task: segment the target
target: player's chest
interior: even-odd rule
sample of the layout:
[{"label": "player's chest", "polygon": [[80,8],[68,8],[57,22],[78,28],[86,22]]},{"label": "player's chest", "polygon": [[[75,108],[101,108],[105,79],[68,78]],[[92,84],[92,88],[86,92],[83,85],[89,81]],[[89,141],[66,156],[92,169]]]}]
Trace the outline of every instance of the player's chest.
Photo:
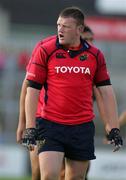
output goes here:
[{"label": "player's chest", "polygon": [[65,51],[61,51],[59,50],[54,53],[53,54],[50,58],[48,62],[48,74],[50,75],[63,77],[66,76],[68,77],[72,76],[76,77],[78,76],[80,77],[87,76],[87,75],[92,77],[94,76],[96,71],[97,65],[95,57],[91,54],[87,52],[84,52],[73,57],[70,56],[69,52]]}]

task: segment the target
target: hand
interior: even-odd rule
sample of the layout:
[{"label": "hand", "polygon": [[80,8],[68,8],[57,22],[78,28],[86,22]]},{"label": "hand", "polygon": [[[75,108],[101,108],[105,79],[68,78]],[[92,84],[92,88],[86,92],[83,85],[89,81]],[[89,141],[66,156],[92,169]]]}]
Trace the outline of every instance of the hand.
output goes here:
[{"label": "hand", "polygon": [[18,130],[17,128],[16,137],[17,143],[21,143],[22,142],[23,130]]},{"label": "hand", "polygon": [[36,146],[37,134],[37,130],[34,128],[27,128],[24,132],[22,140],[22,145],[28,148],[28,150],[33,151],[34,150],[34,146]]},{"label": "hand", "polygon": [[16,134],[16,137],[17,143],[21,143],[22,141],[23,133],[25,129],[25,124],[21,123],[19,123]]},{"label": "hand", "polygon": [[106,135],[107,140],[112,144],[114,144],[115,148],[113,151],[113,152],[118,151],[123,144],[123,142],[122,138],[120,134],[120,130],[118,128],[114,128],[110,130],[112,131],[108,132],[110,133]]}]

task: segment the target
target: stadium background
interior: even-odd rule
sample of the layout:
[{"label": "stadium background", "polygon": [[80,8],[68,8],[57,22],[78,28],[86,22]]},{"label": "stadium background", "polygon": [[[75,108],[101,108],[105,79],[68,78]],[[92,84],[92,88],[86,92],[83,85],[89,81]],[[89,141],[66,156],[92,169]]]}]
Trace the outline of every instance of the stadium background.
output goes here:
[{"label": "stadium background", "polygon": [[[23,148],[16,144],[16,131],[18,120],[18,108],[20,89],[25,73],[25,66],[24,62],[27,61],[33,48],[37,41],[45,37],[56,33],[56,22],[59,12],[65,7],[73,5],[82,8],[86,16],[86,23],[93,29],[95,36],[95,43],[104,53],[106,58],[112,81],[117,97],[119,111],[119,115],[126,107],[126,102],[125,98],[126,90],[126,80],[125,76],[126,72],[125,70],[126,64],[126,0],[68,0],[48,0],[44,1],[40,0],[35,1],[33,0],[0,0],[0,176],[1,180],[7,177],[18,180],[18,177],[23,180],[22,176],[30,176],[29,160],[27,151]],[[126,171],[126,162],[124,153],[126,148],[125,141],[125,134],[126,126],[121,129],[124,140],[124,145],[121,151],[113,155],[112,151],[112,147],[103,144],[104,131],[103,126],[97,112],[96,104],[94,104],[96,115],[95,121],[96,127],[96,136],[95,140],[97,157],[100,157],[93,166],[89,175],[90,179],[122,180],[126,178],[125,169]],[[106,169],[108,170],[108,174],[104,174]],[[109,162],[107,161],[109,156]]]}]

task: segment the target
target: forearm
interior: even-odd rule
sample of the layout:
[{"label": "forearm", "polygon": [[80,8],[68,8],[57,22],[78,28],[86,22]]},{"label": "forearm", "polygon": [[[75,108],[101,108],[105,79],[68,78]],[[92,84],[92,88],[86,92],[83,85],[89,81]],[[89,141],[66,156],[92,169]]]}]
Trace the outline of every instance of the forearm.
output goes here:
[{"label": "forearm", "polygon": [[107,87],[102,87],[100,88],[101,96],[102,96],[105,109],[105,113],[107,114],[108,120],[109,125],[111,129],[114,128],[119,128],[118,115],[117,109],[117,105],[115,95],[111,86],[105,86]]},{"label": "forearm", "polygon": [[100,117],[100,118],[102,121],[103,122],[106,133],[109,133],[111,129],[108,116],[107,115],[105,112],[103,103],[102,102],[101,100],[100,102],[96,100],[97,101],[97,105]]},{"label": "forearm", "polygon": [[37,108],[38,102],[39,93],[40,91],[36,89],[29,87],[28,86],[27,91],[25,103],[26,111],[26,128],[34,128],[35,126],[35,121]]},{"label": "forearm", "polygon": [[100,94],[99,90],[95,87],[92,89],[94,89],[94,93],[96,100],[98,111],[101,119],[104,125],[106,125],[108,122],[108,118],[106,112],[105,114],[105,109],[101,94]]},{"label": "forearm", "polygon": [[25,102],[26,92],[27,86],[27,82],[28,81],[24,80],[22,86],[20,95],[19,108],[19,114],[18,125],[16,134],[17,142],[21,142],[24,130],[25,130],[26,123],[25,112]]},{"label": "forearm", "polygon": [[21,90],[20,98],[19,105],[19,125],[26,127],[25,126],[26,121],[25,114],[25,101],[27,86],[27,81],[28,80],[24,79]]},{"label": "forearm", "polygon": [[109,97],[110,98],[108,103],[106,100],[106,106],[109,117],[110,124],[111,128],[119,128],[118,115],[117,109],[117,105],[116,100],[114,95],[110,94]]},{"label": "forearm", "polygon": [[99,89],[94,86],[93,91],[94,89],[94,93],[96,100],[97,106],[100,117],[100,118],[102,121],[104,125],[106,132],[107,133],[109,133],[111,129],[109,123],[109,119],[106,112],[105,111],[104,102],[103,104],[103,99],[99,91]]}]

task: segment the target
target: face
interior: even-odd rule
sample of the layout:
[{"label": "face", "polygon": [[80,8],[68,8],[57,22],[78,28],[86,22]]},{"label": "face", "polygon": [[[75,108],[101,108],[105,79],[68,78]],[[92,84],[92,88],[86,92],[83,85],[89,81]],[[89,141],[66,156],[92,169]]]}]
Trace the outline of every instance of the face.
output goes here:
[{"label": "face", "polygon": [[72,47],[79,45],[80,43],[80,36],[82,32],[82,26],[77,25],[77,23],[75,19],[70,17],[66,18],[62,17],[59,17],[57,23],[57,27],[59,42],[60,44],[68,46],[74,46]]},{"label": "face", "polygon": [[88,32],[83,32],[82,36],[81,37],[86,40],[89,44],[93,44],[94,39],[93,35],[94,36],[92,33]]}]

